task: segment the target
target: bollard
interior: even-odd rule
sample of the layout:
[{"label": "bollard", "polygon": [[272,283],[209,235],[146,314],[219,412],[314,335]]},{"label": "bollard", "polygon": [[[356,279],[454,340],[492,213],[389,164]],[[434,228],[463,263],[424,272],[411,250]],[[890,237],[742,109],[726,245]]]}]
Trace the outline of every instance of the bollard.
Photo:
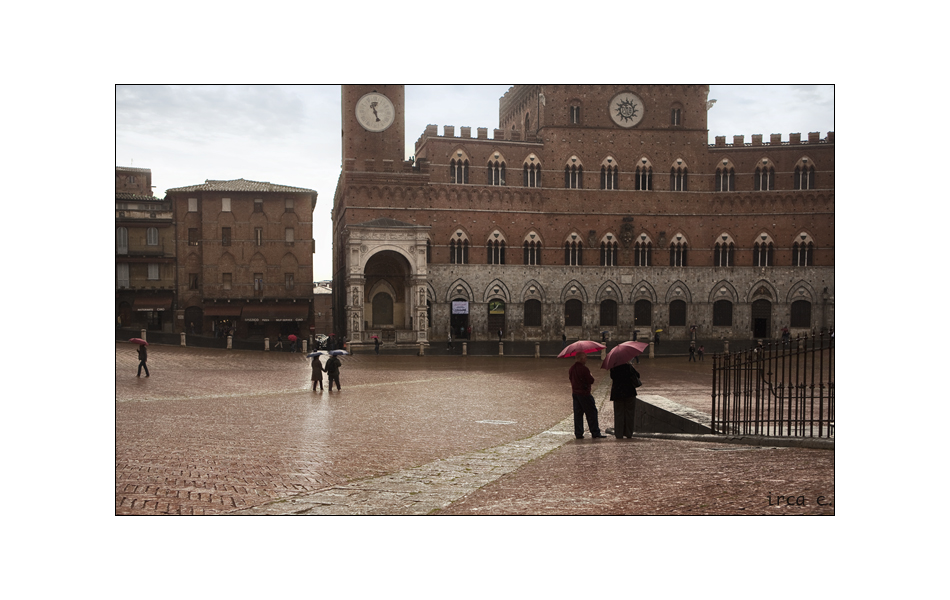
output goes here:
[{"label": "bollard", "polygon": [[140,332],[140,338],[143,340],[147,341],[146,333],[146,329],[141,329]]},{"label": "bollard", "polygon": [[227,349],[232,349],[232,336],[228,335],[230,336],[227,336]]},{"label": "bollard", "polygon": [[540,358],[540,342],[535,341],[535,358]]},{"label": "bollard", "polygon": [[419,351],[418,356],[424,356],[424,343],[420,342],[419,345]]},{"label": "bollard", "polygon": [[186,335],[183,331],[180,334],[180,345],[182,346],[186,346]]},{"label": "bollard", "polygon": [[729,352],[729,342],[728,340],[724,340],[724,353],[728,354]]},{"label": "bollard", "polygon": [[264,350],[265,352],[270,350],[269,343],[269,338],[264,338]]},{"label": "bollard", "polygon": [[463,342],[462,345],[462,354],[463,356],[467,356],[467,342]]},{"label": "bollard", "polygon": [[649,342],[649,358],[651,358],[651,359],[655,357],[654,352],[654,342],[650,341],[652,342]]},{"label": "bollard", "polygon": [[305,339],[301,341],[302,352],[305,356],[308,352],[307,351],[307,340]]},{"label": "bollard", "polygon": [[604,361],[606,358],[607,351],[605,346],[605,348],[601,350],[601,361]]},{"label": "bollard", "polygon": [[499,342],[499,356],[503,356],[504,354],[504,342]]}]

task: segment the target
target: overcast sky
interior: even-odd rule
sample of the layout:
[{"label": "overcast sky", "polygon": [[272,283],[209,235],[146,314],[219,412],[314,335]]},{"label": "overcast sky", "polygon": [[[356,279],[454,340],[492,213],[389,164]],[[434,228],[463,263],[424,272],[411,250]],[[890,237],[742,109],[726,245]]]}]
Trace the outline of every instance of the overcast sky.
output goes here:
[{"label": "overcast sky", "polygon": [[[151,169],[155,196],[164,197],[166,189],[203,183],[206,179],[245,179],[313,189],[319,193],[314,216],[314,237],[318,254],[314,255],[314,280],[331,279],[331,206],[341,167],[341,95],[339,86],[140,86],[116,87],[116,165]],[[752,134],[780,133],[784,142],[790,133],[820,132],[822,137],[834,129],[834,86],[764,86],[712,85],[708,97],[718,101],[708,114],[709,142],[723,134],[731,144],[733,135],[745,135],[748,143]],[[499,99],[510,85],[406,86],[406,158],[412,154],[415,143],[427,124],[445,125],[487,127],[490,131],[498,126]]]}]

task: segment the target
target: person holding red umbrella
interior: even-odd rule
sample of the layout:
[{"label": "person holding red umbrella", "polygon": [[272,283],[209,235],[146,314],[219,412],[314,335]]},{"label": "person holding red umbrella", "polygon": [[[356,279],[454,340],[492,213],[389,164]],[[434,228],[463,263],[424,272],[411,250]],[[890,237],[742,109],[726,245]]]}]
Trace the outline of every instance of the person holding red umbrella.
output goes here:
[{"label": "person holding red umbrella", "polygon": [[569,370],[569,378],[571,382],[572,391],[575,435],[576,439],[583,439],[584,435],[583,421],[585,414],[592,438],[605,438],[606,436],[601,433],[598,420],[598,415],[595,400],[591,393],[592,386],[594,379],[586,365],[587,353],[582,351],[576,354],[576,361]]},{"label": "person holding red umbrella", "polygon": [[138,366],[137,377],[140,377],[142,369],[144,368],[146,378],[150,377],[149,371],[147,365],[147,343],[139,344],[138,351],[139,364]]},{"label": "person holding red umbrella", "polygon": [[643,342],[630,341],[622,343],[612,349],[603,362],[601,369],[609,369],[612,385],[610,399],[614,404],[614,434],[617,439],[633,437],[634,427],[634,410],[637,393],[636,389],[640,384],[640,375],[630,362],[645,350],[648,345]]}]

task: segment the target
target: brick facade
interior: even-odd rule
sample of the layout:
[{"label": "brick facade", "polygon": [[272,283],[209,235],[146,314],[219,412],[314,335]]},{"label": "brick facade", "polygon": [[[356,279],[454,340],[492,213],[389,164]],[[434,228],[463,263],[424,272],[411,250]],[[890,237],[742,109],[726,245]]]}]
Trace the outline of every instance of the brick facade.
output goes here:
[{"label": "brick facade", "polygon": [[170,202],[175,214],[178,262],[177,267],[177,330],[219,336],[232,332],[239,338],[272,338],[291,333],[307,336],[313,320],[312,258],[314,251],[312,216],[318,194],[313,190],[238,179],[230,181],[208,181],[204,184],[167,190],[166,200]]},{"label": "brick facade", "polygon": [[[741,135],[707,144],[707,85],[616,86],[531,86],[515,86],[500,100],[499,125],[490,139],[486,128],[444,126],[442,135],[430,124],[415,143],[415,163],[401,160],[405,102],[401,86],[343,86],[343,170],[334,201],[334,305],[337,331],[358,342],[383,330],[399,341],[414,342],[445,338],[450,326],[471,327],[473,338],[494,336],[499,326],[507,339],[550,339],[592,337],[607,329],[618,339],[663,328],[672,337],[686,339],[693,325],[701,335],[737,339],[778,336],[783,325],[802,330],[829,328],[834,325],[834,134],[753,136],[748,144]],[[354,102],[371,92],[389,94],[397,113],[394,124],[382,132],[366,131],[354,117]],[[451,316],[452,299],[469,302],[469,317]],[[628,127],[618,108],[624,102],[634,107],[637,123]]]}]

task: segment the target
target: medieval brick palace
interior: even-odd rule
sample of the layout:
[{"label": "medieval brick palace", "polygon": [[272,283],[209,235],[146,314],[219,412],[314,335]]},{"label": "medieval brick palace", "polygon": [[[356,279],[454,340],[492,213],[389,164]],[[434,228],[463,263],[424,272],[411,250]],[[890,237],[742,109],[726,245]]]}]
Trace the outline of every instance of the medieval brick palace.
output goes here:
[{"label": "medieval brick palace", "polygon": [[343,167],[333,202],[334,330],[357,344],[379,337],[407,345],[454,337],[517,340],[599,339],[604,330],[616,341],[663,330],[666,339],[688,339],[693,328],[704,338],[743,340],[777,337],[784,326],[796,334],[834,327],[834,134],[753,135],[708,143],[707,112],[710,107],[707,85],[517,85],[500,98],[498,129],[479,128],[429,125],[418,139],[413,159],[405,160],[405,94],[403,85],[344,85],[342,91]]}]

